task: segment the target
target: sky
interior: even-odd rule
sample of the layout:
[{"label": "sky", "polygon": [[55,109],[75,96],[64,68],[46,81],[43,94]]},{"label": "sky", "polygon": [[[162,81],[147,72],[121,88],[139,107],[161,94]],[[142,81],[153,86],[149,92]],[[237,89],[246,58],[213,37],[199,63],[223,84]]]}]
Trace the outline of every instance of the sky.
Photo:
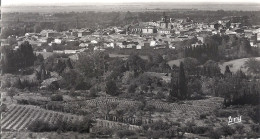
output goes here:
[{"label": "sky", "polygon": [[100,3],[122,3],[132,3],[137,2],[141,3],[146,2],[179,2],[184,3],[182,2],[189,3],[189,2],[196,3],[207,2],[207,3],[211,2],[224,3],[234,3],[232,2],[239,3],[259,3],[260,5],[260,0],[2,0],[2,6],[25,5],[48,5],[67,4],[81,4]]}]

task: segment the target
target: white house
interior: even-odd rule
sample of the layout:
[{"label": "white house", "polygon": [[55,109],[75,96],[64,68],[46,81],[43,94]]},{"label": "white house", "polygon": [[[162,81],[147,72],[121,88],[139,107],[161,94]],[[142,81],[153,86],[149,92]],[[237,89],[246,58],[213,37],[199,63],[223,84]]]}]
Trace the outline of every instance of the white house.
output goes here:
[{"label": "white house", "polygon": [[54,39],[54,42],[57,44],[61,44],[62,40],[60,39]]},{"label": "white house", "polygon": [[157,44],[157,42],[153,40],[150,42],[150,46],[153,47],[155,47]]},{"label": "white house", "polygon": [[92,40],[91,42],[92,44],[96,44],[99,43],[95,40]]}]

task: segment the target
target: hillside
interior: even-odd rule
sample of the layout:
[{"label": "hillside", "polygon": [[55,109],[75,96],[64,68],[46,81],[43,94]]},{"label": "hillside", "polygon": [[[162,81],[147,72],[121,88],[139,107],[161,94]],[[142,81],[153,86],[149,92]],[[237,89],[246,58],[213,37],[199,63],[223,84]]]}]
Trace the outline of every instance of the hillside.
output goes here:
[{"label": "hillside", "polygon": [[[224,73],[225,71],[226,64],[227,66],[228,64],[232,73],[233,71],[233,73],[239,70],[240,69],[244,72],[246,72],[246,68],[244,66],[245,61],[246,61],[250,58],[244,58],[240,59],[232,60],[230,61],[222,63],[224,64],[219,64],[220,70],[221,68],[221,73]],[[256,57],[257,60],[260,60],[260,57]]]}]

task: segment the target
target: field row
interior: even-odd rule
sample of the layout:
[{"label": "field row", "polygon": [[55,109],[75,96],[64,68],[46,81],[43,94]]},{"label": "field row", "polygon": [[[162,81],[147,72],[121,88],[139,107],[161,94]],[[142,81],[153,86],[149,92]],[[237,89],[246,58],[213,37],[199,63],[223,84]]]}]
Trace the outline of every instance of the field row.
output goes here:
[{"label": "field row", "polygon": [[63,121],[74,122],[82,119],[82,117],[66,114],[65,114],[58,112],[50,111],[46,110],[36,107],[27,106],[17,105],[12,105],[14,106],[10,106],[8,111],[3,115],[3,119],[1,121],[2,130],[13,131],[17,131],[26,130],[32,121],[38,120],[42,120],[46,122],[48,122],[54,124],[58,119],[62,119]]},{"label": "field row", "polygon": [[150,101],[146,104],[151,105],[158,109],[161,109],[173,111],[179,110],[184,111],[195,111],[196,113],[200,113],[204,111],[208,111],[212,109],[208,107],[198,106],[196,106],[184,104],[170,103],[161,102],[155,101]]},{"label": "field row", "polygon": [[83,101],[68,102],[64,104],[67,105],[65,104],[69,105],[74,104],[74,106],[79,107],[90,107],[88,106],[93,107],[97,107],[102,106],[113,103],[118,103],[118,106],[134,106],[138,104],[140,104],[140,102],[136,101],[121,99],[114,98],[110,98],[100,97],[100,98]]}]

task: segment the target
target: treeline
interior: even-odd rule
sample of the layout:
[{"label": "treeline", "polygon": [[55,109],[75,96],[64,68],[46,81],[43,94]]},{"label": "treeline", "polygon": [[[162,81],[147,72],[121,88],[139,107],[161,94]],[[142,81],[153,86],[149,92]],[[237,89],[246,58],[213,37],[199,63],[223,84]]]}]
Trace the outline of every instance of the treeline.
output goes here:
[{"label": "treeline", "polygon": [[257,105],[259,104],[260,96],[260,83],[259,81],[255,79],[251,80],[248,80],[248,78],[241,70],[233,74],[230,71],[229,75],[224,78],[217,80],[216,84],[215,85],[216,87],[214,91],[215,91],[215,95],[218,96],[224,97],[224,104],[225,106],[236,105],[241,105],[248,104]]},{"label": "treeline", "polygon": [[81,121],[73,122],[69,122],[61,120],[62,119],[57,119],[57,121],[53,124],[51,124],[51,123],[39,120],[36,120],[31,123],[28,128],[29,131],[34,132],[60,132],[67,132],[71,131],[81,133],[89,133],[89,130],[92,126],[93,121],[87,118],[85,118]]},{"label": "treeline", "polygon": [[217,61],[224,60],[228,60],[242,58],[253,56],[257,56],[259,55],[257,51],[253,51],[253,50],[250,45],[249,40],[245,38],[239,38],[235,36],[231,36],[225,35],[222,36],[218,35],[214,35],[206,38],[204,43],[195,47],[196,46],[188,46],[184,49],[184,53],[185,57],[192,57],[197,59],[202,63],[210,59],[213,60]]},{"label": "treeline", "polygon": [[21,44],[17,50],[14,50],[10,48],[8,48],[8,46],[3,47],[2,50],[2,55],[1,68],[3,73],[11,73],[23,68],[25,68],[34,65],[34,61],[36,60],[36,57],[34,53],[33,52],[32,46],[28,43],[30,42],[25,41],[25,42]]}]

